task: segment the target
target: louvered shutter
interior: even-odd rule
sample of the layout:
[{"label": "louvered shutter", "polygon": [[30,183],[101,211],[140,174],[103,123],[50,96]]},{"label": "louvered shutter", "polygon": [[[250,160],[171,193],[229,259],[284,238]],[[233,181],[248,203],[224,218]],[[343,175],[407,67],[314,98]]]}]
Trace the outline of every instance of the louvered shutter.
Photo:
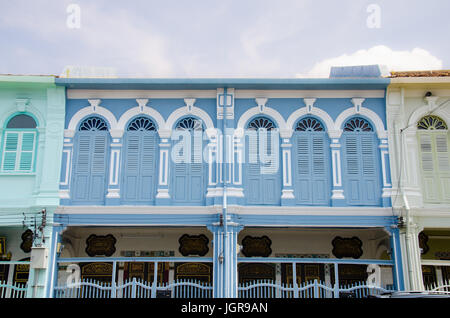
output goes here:
[{"label": "louvered shutter", "polygon": [[193,202],[199,202],[203,200],[204,190],[203,182],[204,174],[204,165],[202,161],[202,157],[203,145],[202,136],[201,132],[197,131],[192,134],[192,142],[191,161],[189,165],[189,182],[190,200]]},{"label": "louvered shutter", "polygon": [[14,171],[16,166],[16,158],[18,157],[18,153],[19,133],[17,132],[6,132],[4,147],[3,153],[2,168],[3,171]]},{"label": "louvered shutter", "polygon": [[325,133],[315,132],[311,133],[312,145],[312,169],[313,173],[312,176],[313,184],[311,188],[312,190],[312,205],[324,205],[328,204],[330,191],[329,178],[329,162],[327,153],[329,152],[328,146],[325,141]]},{"label": "louvered shutter", "polygon": [[435,132],[423,132],[419,134],[420,149],[420,153],[422,173],[424,198],[425,202],[433,203],[450,202],[450,160],[447,133]]},{"label": "louvered shutter", "polygon": [[251,138],[249,135],[248,142],[247,173],[247,183],[246,192],[247,202],[251,204],[262,204],[261,200],[262,192],[261,194],[262,187],[261,182],[262,182],[260,162],[258,147],[259,141],[258,132],[252,132]]},{"label": "louvered shutter", "polygon": [[19,171],[31,171],[33,167],[33,162],[35,150],[35,141],[36,133],[34,132],[23,132],[22,134],[21,149],[20,156]]},{"label": "louvered shutter", "polygon": [[107,152],[107,134],[104,132],[96,132],[93,139],[93,157],[92,161],[91,182],[91,193],[90,201],[100,201],[104,200],[106,184],[106,170]]},{"label": "louvered shutter", "polygon": [[[279,154],[278,149],[273,149],[272,138],[277,138],[279,135],[273,135],[273,131],[267,131],[266,144],[266,151],[265,153],[269,156],[270,160],[264,159],[268,162],[261,162],[261,170],[262,172],[261,177],[262,181],[260,183],[262,187],[261,192],[263,196],[262,201],[263,204],[276,204],[280,201],[281,192],[278,172],[280,167],[279,166],[280,161],[279,157],[274,159],[274,155]],[[263,143],[260,143],[261,147],[265,147]]]},{"label": "louvered shutter", "polygon": [[424,200],[430,202],[436,202],[439,198],[437,177],[435,173],[434,163],[433,156],[433,143],[431,134],[425,133],[420,135],[420,151],[423,183],[424,185]]},{"label": "louvered shutter", "polygon": [[296,164],[296,194],[295,196],[298,204],[308,204],[312,203],[311,190],[310,184],[311,176],[311,156],[310,141],[309,134],[299,132],[301,133],[296,133],[296,153],[297,157]]},{"label": "louvered shutter", "polygon": [[436,137],[436,150],[437,164],[439,172],[440,183],[442,196],[445,202],[450,202],[450,159],[448,147],[448,141],[447,134],[437,134]]},{"label": "louvered shutter", "polygon": [[76,147],[74,164],[73,181],[71,187],[73,200],[78,201],[88,201],[89,185],[90,172],[91,154],[91,140],[92,138],[90,134],[80,132],[77,136],[77,142]]},{"label": "louvered shutter", "polygon": [[144,201],[152,201],[154,198],[154,191],[156,179],[156,161],[158,153],[157,152],[157,139],[156,132],[152,131],[150,132],[145,132],[141,138],[142,140],[142,153],[141,160],[140,183],[140,195],[138,199]]},{"label": "louvered shutter", "polygon": [[361,145],[361,155],[362,163],[361,161],[362,171],[362,196],[363,204],[368,205],[377,205],[380,195],[380,190],[378,185],[379,181],[378,182],[379,177],[377,173],[377,155],[375,139],[374,132],[365,132],[361,133],[359,137]]},{"label": "louvered shutter", "polygon": [[108,146],[108,133],[103,131],[98,131],[94,132],[91,131],[87,132],[78,132],[77,137],[77,141],[75,155],[73,181],[71,186],[72,192],[72,197],[73,201],[84,204],[101,204],[104,202],[106,187],[106,182]]},{"label": "louvered shutter", "polygon": [[[179,203],[188,201],[188,183],[189,179],[188,169],[189,171],[188,163],[184,162],[184,160],[179,158],[178,161],[174,161],[173,178],[173,192],[172,194],[175,202],[179,202]],[[176,143],[174,140],[173,147]],[[185,148],[183,151],[187,151]],[[182,157],[184,159],[184,153]],[[180,154],[181,156],[181,151]]]},{"label": "louvered shutter", "polygon": [[126,132],[126,145],[124,157],[125,159],[123,175],[124,177],[124,182],[122,190],[123,194],[124,201],[135,201],[138,199],[139,183],[139,161],[141,154],[141,143],[140,132]]},{"label": "louvered shutter", "polygon": [[346,188],[346,196],[348,204],[358,204],[362,203],[361,190],[361,181],[362,177],[359,156],[360,158],[358,143],[358,137],[356,133],[346,133],[345,138],[345,160],[346,174],[345,178]]},{"label": "louvered shutter", "polygon": [[325,137],[325,133],[319,132],[311,132],[296,132],[294,141],[295,151],[295,170],[296,180],[295,195],[297,204],[310,205],[324,205],[328,204],[330,188],[329,181],[328,157],[327,152],[328,150]]},{"label": "louvered shutter", "polygon": [[375,132],[347,132],[345,135],[345,177],[344,181],[346,185],[345,191],[348,205],[378,205],[380,199],[381,193],[378,169],[378,154],[375,135]]}]

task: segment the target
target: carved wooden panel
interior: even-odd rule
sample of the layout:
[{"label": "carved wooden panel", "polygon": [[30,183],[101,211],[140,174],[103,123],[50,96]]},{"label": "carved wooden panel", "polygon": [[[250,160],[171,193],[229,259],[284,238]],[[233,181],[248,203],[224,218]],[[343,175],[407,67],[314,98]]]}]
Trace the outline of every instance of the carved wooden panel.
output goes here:
[{"label": "carved wooden panel", "polygon": [[275,280],[275,266],[269,264],[257,263],[251,263],[247,264],[239,264],[239,283],[249,282],[266,279],[271,280]]},{"label": "carved wooden panel", "polygon": [[272,251],[271,246],[272,242],[267,236],[257,237],[246,236],[242,241],[242,254],[247,257],[267,257],[271,255]]},{"label": "carved wooden panel", "polygon": [[176,274],[176,279],[195,279],[204,282],[210,283],[211,279],[211,275],[212,271],[211,266],[201,263],[184,263],[176,266],[175,272]]},{"label": "carved wooden panel", "polygon": [[92,279],[99,281],[109,281],[111,280],[113,265],[110,263],[106,263],[97,262],[93,263],[89,263],[82,266],[81,271],[81,278],[83,279],[87,278]]},{"label": "carved wooden panel", "polygon": [[116,250],[115,246],[116,240],[113,235],[109,234],[105,236],[98,236],[94,234],[91,234],[86,241],[86,248],[85,250],[88,255],[92,257],[100,255],[110,256],[113,255]]},{"label": "carved wooden panel", "polygon": [[350,257],[357,259],[361,257],[363,253],[362,246],[362,241],[357,237],[347,238],[343,238],[337,235],[332,242],[333,248],[332,252],[337,258]]},{"label": "carved wooden panel", "polygon": [[204,234],[198,235],[191,235],[185,234],[180,237],[179,242],[180,243],[179,252],[184,256],[194,255],[203,256],[207,254],[209,250],[208,244],[209,240]]}]

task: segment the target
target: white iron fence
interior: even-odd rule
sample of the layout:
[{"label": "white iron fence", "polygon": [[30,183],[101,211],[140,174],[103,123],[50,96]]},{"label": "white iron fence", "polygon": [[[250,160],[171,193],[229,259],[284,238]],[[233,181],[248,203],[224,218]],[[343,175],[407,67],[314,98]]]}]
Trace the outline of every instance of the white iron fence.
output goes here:
[{"label": "white iron fence", "polygon": [[380,287],[368,285],[364,282],[359,282],[348,285],[336,285],[332,286],[316,280],[304,283],[300,285],[294,284],[282,284],[267,280],[258,280],[260,281],[249,282],[238,285],[238,297],[241,298],[365,298],[371,295],[375,295],[387,292],[393,290],[393,286]]},{"label": "white iron fence", "polygon": [[27,295],[27,284],[23,283],[19,283],[7,284],[7,282],[1,281],[0,282],[0,298],[25,298]]},{"label": "white iron fence", "polygon": [[133,280],[127,280],[120,284],[95,281],[96,280],[83,279],[76,283],[54,287],[54,297],[57,298],[155,298],[159,297],[164,298],[212,298],[213,288],[211,284],[201,282],[194,280],[178,280],[171,283],[156,284],[134,278]]},{"label": "white iron fence", "polygon": [[425,290],[430,291],[438,292],[449,293],[450,295],[450,280],[442,279],[443,280],[438,283],[435,283],[437,282],[431,284],[425,285]]}]

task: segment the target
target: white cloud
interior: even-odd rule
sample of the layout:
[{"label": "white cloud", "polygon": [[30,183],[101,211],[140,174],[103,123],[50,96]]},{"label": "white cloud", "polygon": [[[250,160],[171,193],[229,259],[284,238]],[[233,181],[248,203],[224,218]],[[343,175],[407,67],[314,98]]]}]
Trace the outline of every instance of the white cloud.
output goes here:
[{"label": "white cloud", "polygon": [[396,71],[431,70],[442,69],[443,65],[443,62],[426,50],[419,48],[415,48],[410,51],[395,51],[388,47],[387,46],[379,45],[366,50],[360,50],[351,54],[345,54],[338,57],[326,59],[315,64],[311,70],[306,74],[297,74],[296,77],[328,77],[329,75],[331,66],[344,66],[367,65],[379,64],[380,65],[386,66],[389,71]]}]

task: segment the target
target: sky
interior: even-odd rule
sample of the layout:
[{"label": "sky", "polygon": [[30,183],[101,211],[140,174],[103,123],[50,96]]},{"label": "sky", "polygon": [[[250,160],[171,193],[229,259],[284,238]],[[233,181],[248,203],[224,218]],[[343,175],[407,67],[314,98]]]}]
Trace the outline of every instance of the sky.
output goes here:
[{"label": "sky", "polygon": [[271,77],[275,78],[314,77],[328,77],[330,66],[382,64],[388,71],[450,69],[449,19],[450,1],[446,0],[211,0],[128,0],[32,0],[0,0],[0,74],[46,74],[61,75],[68,66],[114,73],[121,77]]}]

